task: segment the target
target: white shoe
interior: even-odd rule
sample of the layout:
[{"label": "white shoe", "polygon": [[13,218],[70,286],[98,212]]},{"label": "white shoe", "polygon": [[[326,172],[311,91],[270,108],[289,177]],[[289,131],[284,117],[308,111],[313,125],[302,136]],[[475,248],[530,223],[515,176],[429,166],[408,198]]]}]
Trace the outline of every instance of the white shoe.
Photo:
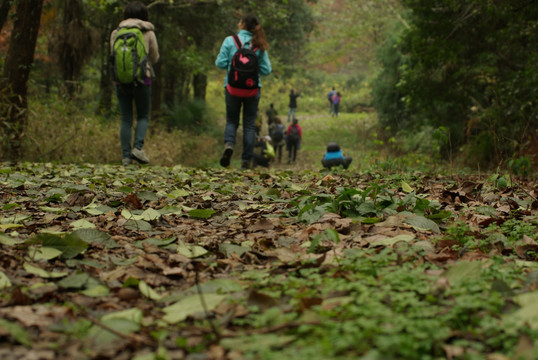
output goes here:
[{"label": "white shoe", "polygon": [[146,164],[147,164],[151,161],[149,159],[143,150],[134,148],[132,151],[132,154],[135,159],[140,162]]}]

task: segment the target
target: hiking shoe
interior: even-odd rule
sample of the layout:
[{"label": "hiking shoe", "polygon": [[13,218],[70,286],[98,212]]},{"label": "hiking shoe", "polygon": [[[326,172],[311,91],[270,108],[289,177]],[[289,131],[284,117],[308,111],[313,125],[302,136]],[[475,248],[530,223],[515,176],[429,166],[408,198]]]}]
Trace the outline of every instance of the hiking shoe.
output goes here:
[{"label": "hiking shoe", "polygon": [[135,159],[140,162],[146,164],[148,164],[150,161],[146,154],[145,153],[142,149],[138,149],[134,148],[132,151],[132,154]]},{"label": "hiking shoe", "polygon": [[132,161],[132,159],[130,158],[123,158],[122,161],[122,165],[125,166],[131,165]]},{"label": "hiking shoe", "polygon": [[241,164],[241,169],[250,169],[250,161],[247,161],[243,160]]},{"label": "hiking shoe", "polygon": [[225,144],[225,148],[221,158],[220,161],[220,165],[224,167],[228,167],[230,165],[230,161],[233,154],[233,145],[228,143],[229,144]]}]

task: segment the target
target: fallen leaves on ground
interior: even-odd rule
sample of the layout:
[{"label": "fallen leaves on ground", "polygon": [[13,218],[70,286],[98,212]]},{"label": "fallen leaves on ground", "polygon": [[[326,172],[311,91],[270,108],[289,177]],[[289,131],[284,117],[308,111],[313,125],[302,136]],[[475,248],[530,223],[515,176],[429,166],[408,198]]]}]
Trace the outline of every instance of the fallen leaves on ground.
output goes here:
[{"label": "fallen leaves on ground", "polygon": [[[491,314],[499,326],[512,326],[513,353],[531,354],[536,345],[531,335],[538,331],[537,206],[538,187],[530,181],[504,190],[475,177],[460,179],[426,176],[404,179],[399,176],[335,171],[331,173],[260,171],[226,171],[210,169],[123,167],[101,165],[65,166],[46,164],[28,164],[0,168],[1,217],[0,222],[0,325],[0,358],[71,359],[245,359],[264,352],[277,352],[295,348],[305,352],[322,337],[317,332],[345,325],[356,304],[375,312],[375,304],[413,317],[407,309],[413,302],[399,297],[415,297],[436,309],[423,309],[425,318],[461,310],[454,302],[460,301],[459,289],[473,280],[496,278],[503,303],[502,312]],[[375,341],[401,327],[413,338],[416,325],[381,323],[390,320],[379,314],[369,344],[342,343],[312,351],[322,358],[371,355],[407,357],[403,339],[397,351]],[[466,326],[454,325],[451,330],[414,351],[432,351],[451,360],[477,351],[480,333],[471,336]],[[408,270],[410,281],[400,288],[386,279]],[[498,264],[515,266],[519,275],[503,280]],[[488,342],[480,350],[492,357],[504,347]],[[424,276],[425,289],[413,283],[413,276]],[[367,329],[374,324],[357,323],[357,329]],[[366,302],[369,285],[374,291]]]}]

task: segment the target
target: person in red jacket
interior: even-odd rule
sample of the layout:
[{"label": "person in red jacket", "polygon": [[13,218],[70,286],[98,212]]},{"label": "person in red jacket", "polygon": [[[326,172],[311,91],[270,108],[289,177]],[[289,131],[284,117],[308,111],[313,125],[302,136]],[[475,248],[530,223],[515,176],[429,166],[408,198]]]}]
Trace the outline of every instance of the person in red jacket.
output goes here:
[{"label": "person in red jacket", "polygon": [[299,151],[302,138],[302,129],[298,123],[298,119],[296,117],[289,126],[286,133],[287,138],[287,147],[289,155],[288,158],[288,163],[290,164],[295,162],[296,160],[297,151]]}]

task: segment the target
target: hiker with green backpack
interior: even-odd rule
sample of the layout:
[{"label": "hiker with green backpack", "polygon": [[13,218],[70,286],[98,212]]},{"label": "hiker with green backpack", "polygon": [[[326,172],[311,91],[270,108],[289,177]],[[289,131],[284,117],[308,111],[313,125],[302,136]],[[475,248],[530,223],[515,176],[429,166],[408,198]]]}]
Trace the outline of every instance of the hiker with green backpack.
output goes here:
[{"label": "hiker with green backpack", "polygon": [[[132,1],[124,8],[124,16],[117,29],[113,31],[110,38],[112,71],[121,115],[120,137],[122,153],[122,162],[124,166],[131,164],[133,159],[143,163],[149,163],[149,159],[143,150],[144,142],[149,120],[151,99],[151,81],[153,74],[152,64],[156,63],[159,58],[158,44],[154,31],[154,25],[148,21],[149,16],[147,7],[141,1]],[[136,126],[134,132],[134,141],[132,145],[133,109],[133,102],[136,109]]]}]

